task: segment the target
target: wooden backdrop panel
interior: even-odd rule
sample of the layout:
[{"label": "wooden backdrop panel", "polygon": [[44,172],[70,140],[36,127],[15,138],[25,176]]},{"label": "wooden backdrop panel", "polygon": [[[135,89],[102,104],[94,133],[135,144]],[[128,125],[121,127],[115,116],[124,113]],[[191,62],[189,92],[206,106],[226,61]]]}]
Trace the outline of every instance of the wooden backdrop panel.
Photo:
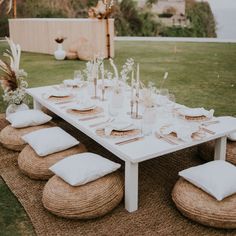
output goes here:
[{"label": "wooden backdrop panel", "polygon": [[[9,22],[10,32],[10,36],[15,43],[19,43],[21,46],[23,51],[41,53],[49,54],[53,54],[56,49],[57,45],[54,39],[60,34],[67,38],[63,44],[64,49],[68,50],[70,46],[78,41],[82,37],[88,39],[93,46],[95,51],[100,54],[106,57],[108,56],[107,45],[106,24],[106,20],[90,19],[68,19],[35,18],[31,19],[10,19]],[[109,19],[110,48],[111,57],[114,57],[114,19]]]}]

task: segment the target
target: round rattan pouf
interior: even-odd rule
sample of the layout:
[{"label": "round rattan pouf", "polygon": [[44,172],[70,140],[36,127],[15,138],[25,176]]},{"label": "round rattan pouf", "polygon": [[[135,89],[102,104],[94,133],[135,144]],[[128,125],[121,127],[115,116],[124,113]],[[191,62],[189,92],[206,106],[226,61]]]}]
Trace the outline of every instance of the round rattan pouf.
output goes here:
[{"label": "round rattan pouf", "polygon": [[56,126],[51,122],[48,123],[43,125],[23,128],[14,128],[10,125],[6,126],[5,128],[1,130],[0,135],[0,141],[4,147],[16,151],[21,151],[26,145],[26,144],[22,138],[20,137],[34,131],[45,128],[49,128],[53,126]]},{"label": "round rattan pouf", "polygon": [[218,201],[203,191],[182,178],[180,178],[177,182],[172,192],[172,198],[176,206],[183,215],[195,221],[204,225],[220,228],[231,229],[236,228],[236,194],[226,198],[222,201]]},{"label": "round rattan pouf", "polygon": [[[199,151],[199,155],[203,160],[208,161],[212,161],[214,158],[214,153],[215,141],[211,141],[209,142],[204,143],[200,145],[199,145],[198,149]],[[226,160],[231,163],[235,165],[236,165],[236,142],[233,142],[228,140],[227,143],[226,156]]]},{"label": "round rattan pouf", "polygon": [[116,171],[117,172],[112,173],[94,181],[81,186],[75,187],[72,186],[63,181],[62,179],[56,176],[52,177],[45,186],[42,199],[44,207],[49,211],[54,214],[65,218],[82,219],[90,219],[102,216],[108,213],[116,207],[120,203],[123,198],[124,191],[124,187],[123,178],[120,172]]},{"label": "round rattan pouf", "polygon": [[34,150],[28,145],[22,150],[18,157],[18,162],[19,168],[22,172],[24,174],[30,178],[32,179],[43,180],[47,180],[53,176],[54,174],[49,169],[52,165],[68,156],[80,153],[85,152],[87,151],[84,145],[80,143],[80,144],[72,148],[59,152],[51,154],[47,156],[43,157],[38,156]]}]

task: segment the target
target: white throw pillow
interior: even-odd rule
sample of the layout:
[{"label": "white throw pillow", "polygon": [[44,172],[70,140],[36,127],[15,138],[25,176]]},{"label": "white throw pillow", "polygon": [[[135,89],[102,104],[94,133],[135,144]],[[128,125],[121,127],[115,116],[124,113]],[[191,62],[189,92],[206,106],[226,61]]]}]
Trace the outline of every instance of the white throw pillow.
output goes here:
[{"label": "white throw pillow", "polygon": [[10,122],[12,127],[17,128],[22,128],[31,126],[35,126],[44,124],[50,121],[52,118],[41,111],[39,110],[25,110],[23,111],[19,111],[15,113],[9,115],[6,119]]},{"label": "white throw pillow", "polygon": [[78,154],[70,156],[58,162],[51,167],[49,169],[58,176],[64,180],[64,181],[73,186],[77,186],[82,185],[95,180],[117,170],[121,165],[113,162],[98,155],[93,153],[85,152],[87,153]]},{"label": "white throw pillow", "polygon": [[79,144],[79,141],[78,141],[73,137],[62,129],[58,127],[54,127],[50,128],[47,128],[38,130],[30,133],[23,136],[22,137],[23,140],[30,145],[39,156],[44,156],[61,151],[65,150]]},{"label": "white throw pillow", "polygon": [[179,171],[179,175],[196,186],[200,188],[215,198],[220,201],[229,196],[236,193],[236,167],[228,162],[220,160],[216,161],[212,161],[205,164],[187,169],[180,172]]},{"label": "white throw pillow", "polygon": [[234,133],[230,133],[227,137],[228,139],[232,141],[236,141],[236,132],[232,132]]}]

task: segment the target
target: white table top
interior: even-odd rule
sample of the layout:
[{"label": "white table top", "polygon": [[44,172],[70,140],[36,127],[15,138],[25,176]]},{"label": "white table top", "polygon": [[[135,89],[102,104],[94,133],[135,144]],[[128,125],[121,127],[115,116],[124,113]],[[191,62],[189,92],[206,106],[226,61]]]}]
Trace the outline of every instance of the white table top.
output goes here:
[{"label": "white table top", "polygon": [[[163,140],[156,138],[154,134],[145,137],[144,139],[134,142],[120,146],[116,145],[116,142],[124,140],[124,138],[105,138],[98,136],[95,132],[97,128],[90,128],[89,125],[91,125],[101,121],[101,122],[106,120],[106,118],[100,118],[88,121],[79,121],[79,117],[68,113],[65,108],[61,108],[64,106],[67,106],[67,104],[61,105],[55,104],[55,103],[44,98],[42,95],[52,87],[48,86],[46,87],[42,87],[27,89],[27,93],[32,96],[35,100],[53,112],[78,129],[100,144],[107,149],[116,155],[122,160],[131,162],[136,163],[160,156],[180,150],[189,147],[225,136],[230,133],[236,131],[236,118],[230,117],[218,117],[219,123],[211,125],[209,129],[215,133],[214,135],[208,134],[200,141],[182,142],[177,145],[172,145]],[[98,105],[104,108],[104,113],[107,114],[108,108],[108,102],[97,101],[97,105]],[[129,111],[129,106],[125,108]],[[127,120],[130,117],[127,115]],[[139,121],[134,121],[138,124]]]}]

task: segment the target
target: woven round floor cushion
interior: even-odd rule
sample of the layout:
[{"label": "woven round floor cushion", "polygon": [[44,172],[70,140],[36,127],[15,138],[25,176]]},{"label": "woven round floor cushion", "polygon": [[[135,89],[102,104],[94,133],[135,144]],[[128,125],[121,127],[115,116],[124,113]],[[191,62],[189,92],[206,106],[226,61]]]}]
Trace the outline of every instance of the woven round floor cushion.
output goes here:
[{"label": "woven round floor cushion", "polygon": [[184,179],[180,178],[177,182],[172,192],[172,198],[176,206],[180,211],[184,215],[189,218],[195,221],[204,225],[220,228],[231,229],[236,228],[236,194],[226,198],[222,201],[218,201],[211,196],[206,193],[202,190],[196,187]]},{"label": "woven round floor cushion", "polygon": [[102,216],[108,213],[116,207],[120,203],[123,198],[124,190],[123,176],[117,171],[94,181],[81,186],[75,187],[71,186],[65,182],[60,178],[56,176],[52,177],[45,186],[42,199],[44,207],[52,213],[59,216],[66,218],[79,219],[90,219]]},{"label": "woven round floor cushion", "polygon": [[53,176],[54,174],[49,169],[52,165],[68,156],[80,153],[85,152],[87,151],[84,145],[80,143],[80,144],[72,148],[59,152],[48,155],[44,157],[42,157],[38,156],[34,150],[28,145],[21,152],[18,157],[18,163],[19,167],[23,174],[24,174],[32,179],[43,180],[47,180]]},{"label": "woven round floor cushion", "polygon": [[20,137],[34,131],[45,128],[49,128],[56,125],[52,122],[49,122],[49,123],[42,125],[24,128],[14,128],[10,125],[6,126],[0,133],[0,141],[4,147],[8,148],[9,149],[17,151],[21,151],[26,145],[25,141]]},{"label": "woven round floor cushion", "polygon": [[[214,153],[215,141],[211,141],[209,142],[204,143],[200,145],[199,145],[198,149],[199,151],[199,155],[203,160],[208,161],[212,161],[214,158]],[[227,142],[226,159],[229,162],[235,165],[236,165],[236,142],[233,142],[228,140]]]}]

